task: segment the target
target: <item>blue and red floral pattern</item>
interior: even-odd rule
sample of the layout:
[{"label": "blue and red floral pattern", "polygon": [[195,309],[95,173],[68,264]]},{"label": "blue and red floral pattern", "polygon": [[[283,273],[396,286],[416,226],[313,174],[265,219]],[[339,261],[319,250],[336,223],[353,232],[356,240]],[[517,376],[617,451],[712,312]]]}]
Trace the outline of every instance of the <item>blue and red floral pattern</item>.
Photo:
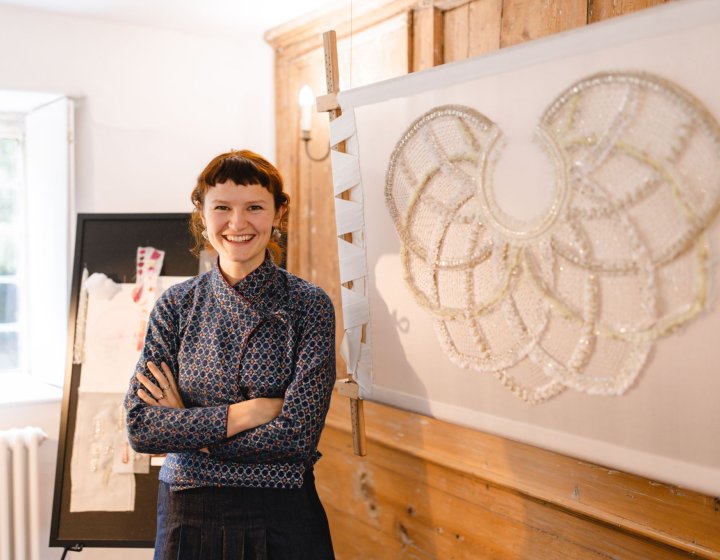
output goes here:
[{"label": "blue and red floral pattern", "polygon": [[[125,402],[130,443],[136,451],[148,453],[169,453],[160,472],[160,479],[177,489],[205,486],[231,486],[277,488],[296,488],[301,486],[305,469],[319,459],[317,445],[328,409],[335,378],[335,323],[333,306],[328,296],[319,288],[279,268],[267,257],[263,264],[234,287],[228,284],[216,265],[212,270],[170,288],[159,298],[150,316],[144,347],[136,369],[152,378],[146,367],[147,362],[166,362],[175,376],[186,408],[179,409],[146,405],[137,395],[140,384],[133,375]],[[259,397],[283,397],[285,402],[279,417],[264,425],[226,439],[227,409],[230,404]],[[198,451],[206,446],[210,454]]]}]

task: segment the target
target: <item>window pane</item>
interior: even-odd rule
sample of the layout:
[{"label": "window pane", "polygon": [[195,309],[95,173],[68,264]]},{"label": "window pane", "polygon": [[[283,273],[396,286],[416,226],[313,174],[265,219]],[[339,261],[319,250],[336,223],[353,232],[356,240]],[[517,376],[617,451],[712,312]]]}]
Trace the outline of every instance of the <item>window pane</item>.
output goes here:
[{"label": "window pane", "polygon": [[17,199],[16,191],[0,183],[0,223],[12,223],[15,217],[16,197]]},{"label": "window pane", "polygon": [[17,138],[0,137],[0,275],[11,275],[17,273],[17,250],[16,246],[17,224],[17,201],[20,167],[19,168],[21,146]]},{"label": "window pane", "polygon": [[18,318],[17,309],[17,286],[13,283],[0,283],[0,323],[12,323],[17,322]]},{"label": "window pane", "polygon": [[18,173],[19,155],[19,143],[17,139],[11,138],[4,138],[0,137],[0,186],[6,183],[14,180]]},{"label": "window pane", "polygon": [[0,370],[15,370],[19,368],[18,351],[18,332],[0,332]]},{"label": "window pane", "polygon": [[13,275],[17,273],[16,244],[14,238],[6,233],[0,233],[0,275]]}]

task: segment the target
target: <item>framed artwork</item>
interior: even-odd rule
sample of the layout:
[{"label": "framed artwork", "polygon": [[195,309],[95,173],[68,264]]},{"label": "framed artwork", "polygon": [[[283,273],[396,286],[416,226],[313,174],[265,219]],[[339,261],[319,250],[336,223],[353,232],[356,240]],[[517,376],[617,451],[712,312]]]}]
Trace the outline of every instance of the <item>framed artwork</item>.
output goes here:
[{"label": "framed artwork", "polygon": [[343,115],[331,123],[331,144],[346,143],[346,153],[332,151],[345,332],[342,351],[363,398],[397,406],[712,495],[720,494],[720,346],[714,342],[720,329],[717,289],[720,243],[720,77],[720,4],[711,0],[685,0],[463,61],[338,94]]}]

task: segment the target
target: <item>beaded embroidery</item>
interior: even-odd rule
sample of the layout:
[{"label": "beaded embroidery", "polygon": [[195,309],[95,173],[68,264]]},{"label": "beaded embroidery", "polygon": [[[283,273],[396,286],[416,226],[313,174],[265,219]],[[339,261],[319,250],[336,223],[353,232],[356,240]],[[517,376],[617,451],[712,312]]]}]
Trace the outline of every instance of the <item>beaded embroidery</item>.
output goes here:
[{"label": "beaded embroidery", "polygon": [[673,83],[645,72],[598,73],[579,81],[562,93],[544,112],[535,135],[556,170],[553,197],[546,214],[533,222],[522,222],[505,214],[496,201],[492,174],[503,143],[503,133],[495,123],[470,107],[453,105],[434,108],[413,122],[395,146],[386,175],[386,202],[402,243],[401,256],[406,283],[418,303],[432,315],[443,351],[459,366],[493,374],[521,400],[539,404],[569,388],[593,395],[622,395],[636,380],[655,341],[671,333],[697,315],[706,304],[708,277],[708,250],[704,232],[715,217],[720,203],[720,125],[697,99]]}]

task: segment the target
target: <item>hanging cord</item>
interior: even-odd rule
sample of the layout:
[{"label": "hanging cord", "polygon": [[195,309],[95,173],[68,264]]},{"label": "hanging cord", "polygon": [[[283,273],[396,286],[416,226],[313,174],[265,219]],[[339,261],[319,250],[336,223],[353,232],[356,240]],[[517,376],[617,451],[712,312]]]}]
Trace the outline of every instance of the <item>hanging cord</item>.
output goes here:
[{"label": "hanging cord", "polygon": [[78,552],[79,552],[83,550],[83,545],[81,544],[77,544],[71,546],[65,547],[65,548],[62,555],[60,560],[65,560],[66,556],[69,551]]}]

